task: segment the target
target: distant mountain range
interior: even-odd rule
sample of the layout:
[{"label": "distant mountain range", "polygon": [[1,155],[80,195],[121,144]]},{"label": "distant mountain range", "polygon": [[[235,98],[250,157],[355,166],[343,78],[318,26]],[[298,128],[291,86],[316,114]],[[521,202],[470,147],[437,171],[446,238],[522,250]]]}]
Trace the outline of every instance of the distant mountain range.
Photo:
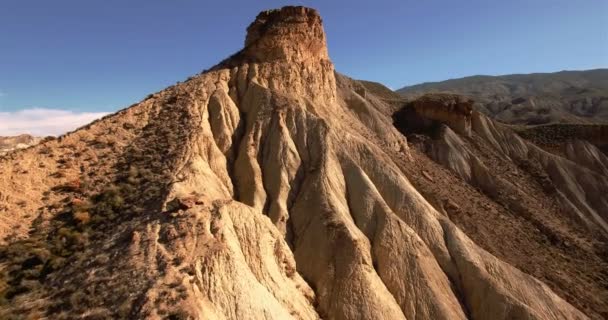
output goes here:
[{"label": "distant mountain range", "polygon": [[22,149],[37,144],[41,138],[32,136],[27,134],[23,134],[16,136],[7,136],[9,137],[0,136],[0,155],[16,149]]},{"label": "distant mountain range", "polygon": [[437,82],[432,82],[409,86],[397,90],[402,96],[411,99],[430,92],[449,92],[466,95],[476,100],[476,109],[504,123],[521,124],[575,123],[579,124],[598,123],[608,123],[608,68],[583,71],[564,71],[553,73],[518,74],[499,76],[474,76]]}]

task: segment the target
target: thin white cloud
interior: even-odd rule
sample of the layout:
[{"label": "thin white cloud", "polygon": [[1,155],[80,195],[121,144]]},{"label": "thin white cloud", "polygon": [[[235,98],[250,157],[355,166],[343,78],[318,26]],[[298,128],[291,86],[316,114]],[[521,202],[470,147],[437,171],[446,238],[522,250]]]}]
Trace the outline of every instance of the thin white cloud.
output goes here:
[{"label": "thin white cloud", "polygon": [[0,97],[4,97],[6,94],[4,92],[0,91]]},{"label": "thin white cloud", "polygon": [[108,114],[104,112],[78,112],[66,110],[41,108],[33,108],[10,112],[0,112],[0,135],[5,136],[15,135],[27,133],[36,136],[59,135],[75,129]]}]

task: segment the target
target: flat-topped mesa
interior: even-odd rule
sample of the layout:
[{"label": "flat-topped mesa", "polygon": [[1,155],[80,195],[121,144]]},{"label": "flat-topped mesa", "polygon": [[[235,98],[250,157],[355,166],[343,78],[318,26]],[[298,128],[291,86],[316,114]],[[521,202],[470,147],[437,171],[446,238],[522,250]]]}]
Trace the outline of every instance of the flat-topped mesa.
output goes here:
[{"label": "flat-topped mesa", "polygon": [[[238,83],[252,83],[271,90],[276,93],[314,102],[319,105],[325,105],[335,102],[336,96],[336,82],[333,65],[329,58],[326,43],[326,39],[319,13],[313,9],[302,7],[287,6],[280,9],[270,10],[261,12],[247,29],[247,34],[244,48],[218,65],[214,69],[230,69],[237,78]],[[243,95],[247,92],[240,89],[239,94]]]},{"label": "flat-topped mesa", "polygon": [[436,94],[427,94],[417,99],[413,103],[413,107],[420,116],[445,123],[455,131],[468,137],[471,133],[471,118],[473,101],[466,97],[460,95],[444,93],[438,93]]},{"label": "flat-topped mesa", "polygon": [[289,6],[279,9],[264,11],[259,14],[256,19],[248,28],[245,43],[245,48],[242,53],[256,62],[267,62],[279,60],[292,62],[329,60],[327,51],[325,34],[320,16],[316,10],[299,6]]}]

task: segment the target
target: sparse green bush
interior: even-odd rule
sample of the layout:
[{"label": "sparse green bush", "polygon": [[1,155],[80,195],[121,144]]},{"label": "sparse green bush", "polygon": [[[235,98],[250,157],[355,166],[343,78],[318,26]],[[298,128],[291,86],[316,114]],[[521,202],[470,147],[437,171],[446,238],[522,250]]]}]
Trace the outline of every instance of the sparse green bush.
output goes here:
[{"label": "sparse green bush", "polygon": [[[62,200],[64,208],[50,221],[51,225],[35,233],[29,238],[25,240],[18,240],[6,246],[0,246],[0,259],[6,266],[0,272],[0,306],[13,303],[13,298],[19,295],[34,291],[45,285],[46,279],[54,272],[64,267],[66,263],[74,263],[79,260],[92,241],[104,233],[94,224],[103,224],[109,220],[118,217],[119,213],[127,209],[124,196],[134,194],[134,186],[130,183],[121,183],[107,187],[102,192],[90,197],[86,197],[86,184],[85,180],[78,179],[58,187],[53,191],[71,192],[70,196]],[[70,304],[74,307],[83,300],[80,293],[73,293],[69,298]],[[139,171],[134,167],[128,172],[132,182],[139,183],[140,175]],[[109,260],[109,256],[100,256],[98,262],[104,264]],[[62,205],[58,204],[50,210],[60,210]],[[130,312],[123,308],[123,312]],[[46,192],[46,197],[51,194]]]},{"label": "sparse green bush", "polygon": [[45,243],[35,238],[31,239],[19,240],[6,247],[0,248],[0,260],[4,261],[6,265],[3,271],[0,275],[0,299],[1,303],[9,303],[12,298],[20,294],[36,290],[40,287],[40,281],[46,276],[46,264],[52,255],[48,250],[44,247]]},{"label": "sparse green bush", "polygon": [[72,293],[69,299],[71,304],[72,308],[77,308],[83,304],[86,300],[87,297],[85,293],[81,291],[77,291]]},{"label": "sparse green bush", "polygon": [[118,214],[121,210],[124,204],[124,199],[122,195],[121,190],[118,186],[112,185],[104,190],[103,192],[97,195],[92,198],[92,206],[91,210],[93,213],[92,221],[96,223],[103,222],[104,219],[112,219],[116,218]]},{"label": "sparse green bush", "polygon": [[128,318],[132,308],[133,302],[131,299],[127,299],[120,305],[117,311],[118,315],[122,318]]},{"label": "sparse green bush", "polygon": [[[81,191],[81,187],[82,187],[80,179],[75,179],[70,181],[69,181],[59,186],[53,188],[54,191],[63,192],[76,192]],[[57,172],[55,177],[61,177],[65,176],[62,172]]]},{"label": "sparse green bush", "polygon": [[48,155],[53,153],[53,151],[51,147],[47,146],[42,146],[39,151],[40,154]]}]

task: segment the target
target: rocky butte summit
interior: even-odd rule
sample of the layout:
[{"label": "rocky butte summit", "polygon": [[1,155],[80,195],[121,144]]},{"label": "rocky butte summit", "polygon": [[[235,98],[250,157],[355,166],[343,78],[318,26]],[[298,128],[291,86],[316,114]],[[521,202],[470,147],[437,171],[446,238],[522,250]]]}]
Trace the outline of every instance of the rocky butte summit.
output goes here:
[{"label": "rocky butte summit", "polygon": [[[321,18],[315,10],[302,7],[287,7],[260,13],[248,29],[244,48],[211,69],[147,97],[143,101],[61,137],[0,158],[1,317],[64,319],[583,319],[605,316],[606,289],[601,287],[603,261],[595,249],[605,236],[605,201],[584,198],[594,188],[601,192],[604,174],[570,168],[573,160],[549,154],[459,102],[460,98],[426,98],[414,104],[413,111],[393,115],[399,108],[408,108],[399,97],[379,84],[353,80],[336,72],[328,54]],[[499,161],[544,159],[547,165],[535,171],[550,186],[565,175],[574,193],[560,189],[552,190],[572,206],[571,216],[556,209],[543,216],[515,210],[514,204],[540,189],[538,180],[525,178],[510,187],[529,186],[532,191],[489,197],[494,181],[489,166],[490,155]],[[418,144],[408,143],[402,115],[426,118],[417,129]],[[425,129],[442,135],[421,149]],[[561,258],[577,264],[585,262],[597,269],[574,269]],[[559,243],[569,242],[567,247],[545,242],[549,233]],[[477,155],[474,141],[488,154],[487,159]],[[557,198],[539,193],[536,203]],[[523,177],[529,173],[511,165]],[[583,186],[576,177],[587,178]]]}]

